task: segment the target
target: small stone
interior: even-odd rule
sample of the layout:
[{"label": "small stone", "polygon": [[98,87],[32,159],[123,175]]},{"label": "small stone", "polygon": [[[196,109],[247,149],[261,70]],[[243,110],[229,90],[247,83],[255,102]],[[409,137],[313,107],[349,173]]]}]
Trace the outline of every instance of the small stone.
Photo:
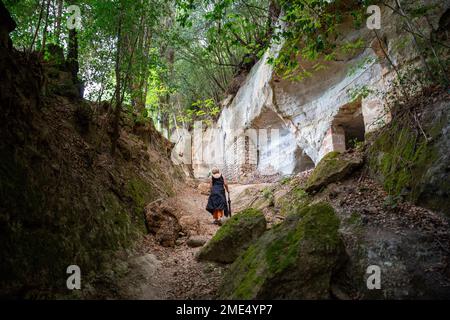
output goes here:
[{"label": "small stone", "polygon": [[207,241],[207,239],[200,237],[195,236],[190,238],[189,238],[187,242],[187,245],[192,248],[199,247],[203,246]]}]

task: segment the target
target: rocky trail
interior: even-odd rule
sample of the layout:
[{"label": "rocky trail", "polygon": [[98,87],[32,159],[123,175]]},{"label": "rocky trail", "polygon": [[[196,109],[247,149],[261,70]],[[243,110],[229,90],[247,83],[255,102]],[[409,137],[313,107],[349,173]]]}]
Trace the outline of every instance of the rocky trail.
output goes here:
[{"label": "rocky trail", "polygon": [[[177,196],[164,201],[172,206],[173,210],[179,213],[179,220],[190,228],[190,235],[182,233],[174,247],[164,247],[151,234],[144,237],[137,250],[138,256],[130,260],[130,271],[119,286],[119,296],[137,299],[211,299],[215,297],[216,291],[223,276],[226,266],[207,262],[199,262],[194,258],[202,245],[213,237],[219,227],[212,223],[212,217],[205,209],[208,197],[205,192],[191,186],[177,192]],[[253,198],[248,196],[240,196],[248,190],[259,190],[271,184],[264,183],[249,185],[230,185],[230,193],[233,200],[232,206],[233,214],[251,205]]]},{"label": "rocky trail", "polygon": [[[214,236],[219,227],[212,223],[212,217],[205,209],[207,201],[207,184],[200,182],[199,187],[189,186],[179,191],[174,198],[167,199],[163,202],[169,204],[179,215],[179,220],[187,225],[191,232],[190,236],[182,232],[174,247],[164,247],[150,234],[145,236],[135,252],[134,257],[129,260],[127,274],[113,291],[115,298],[152,299],[213,299],[227,266],[209,262],[197,261],[195,257],[201,247]],[[232,210],[235,214],[255,204],[263,198],[262,191],[275,183],[256,183],[254,184],[229,184],[232,203]]]},{"label": "rocky trail", "polygon": [[[412,284],[406,273],[415,265],[419,265],[424,274],[417,275],[439,286],[445,296],[449,284],[445,277],[435,276],[448,274],[449,270],[448,253],[447,249],[450,244],[448,221],[429,210],[401,201],[397,203],[391,202],[380,186],[361,172],[343,181],[329,184],[326,189],[319,193],[314,201],[327,201],[332,205],[341,221],[340,233],[350,255],[356,255],[352,250],[358,250],[361,243],[369,249],[372,261],[394,270],[385,280],[391,287],[405,287],[405,293],[396,292],[395,295],[407,294]],[[213,224],[210,216],[204,209],[208,198],[201,182],[198,187],[190,186],[179,192],[176,197],[165,201],[180,215],[179,220],[185,225],[183,230],[190,229],[190,234],[181,233],[174,247],[161,246],[153,235],[147,235],[139,246],[137,258],[130,260],[131,270],[122,281],[121,294],[128,298],[143,299],[215,299],[220,284],[230,266],[223,264],[196,260],[196,256],[204,244],[214,236],[219,227]],[[311,172],[296,176],[290,182],[243,184],[230,185],[233,213],[252,207],[258,208],[264,213],[269,229],[286,219],[279,213],[282,200],[297,185],[305,182]],[[358,299],[358,296],[348,296],[336,288],[332,295],[338,299]],[[362,229],[366,230],[361,239]],[[417,255],[423,257],[417,261]],[[272,191],[276,192],[268,196]]]}]

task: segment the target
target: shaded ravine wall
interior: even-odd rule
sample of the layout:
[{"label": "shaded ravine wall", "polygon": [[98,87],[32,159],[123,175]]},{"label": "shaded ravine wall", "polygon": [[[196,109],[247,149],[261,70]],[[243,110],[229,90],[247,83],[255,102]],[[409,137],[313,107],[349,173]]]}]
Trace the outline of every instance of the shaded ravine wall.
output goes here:
[{"label": "shaded ravine wall", "polygon": [[[311,168],[331,151],[344,151],[352,139],[361,140],[366,133],[373,131],[390,121],[390,116],[379,97],[381,93],[389,90],[389,84],[396,74],[388,61],[374,32],[364,27],[358,30],[353,30],[349,23],[344,23],[341,29],[342,36],[338,41],[342,43],[349,42],[362,38],[369,46],[356,52],[338,57],[339,61],[324,62],[325,69],[315,72],[311,77],[298,82],[281,79],[275,73],[272,66],[268,64],[268,59],[278,54],[283,45],[274,44],[253,68],[240,88],[235,97],[228,97],[223,103],[223,109],[217,122],[209,128],[196,128],[189,136],[186,131],[181,139],[175,135],[174,140],[177,144],[173,154],[173,160],[179,163],[192,164],[193,174],[199,178],[206,177],[213,166],[219,166],[228,178],[238,180],[247,174],[257,171],[261,174],[270,175],[277,173],[287,175]],[[382,28],[377,32],[390,59],[398,68],[417,63],[419,60],[413,47],[403,44],[411,40],[411,35],[401,31],[401,21],[390,9],[382,8]],[[440,1],[425,1],[430,4],[437,4],[435,14],[429,15],[431,24],[437,29],[440,16],[450,7]],[[351,93],[369,87],[373,93],[361,99],[355,99]],[[427,21],[418,21],[423,26],[425,34],[431,32]]]}]

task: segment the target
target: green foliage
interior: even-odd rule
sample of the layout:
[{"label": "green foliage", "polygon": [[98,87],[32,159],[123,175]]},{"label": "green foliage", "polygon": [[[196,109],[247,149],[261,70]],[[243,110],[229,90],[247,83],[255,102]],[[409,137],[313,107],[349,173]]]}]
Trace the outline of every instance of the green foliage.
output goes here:
[{"label": "green foliage", "polygon": [[361,38],[359,38],[352,42],[347,42],[343,44],[341,49],[342,51],[343,52],[347,54],[355,54],[361,51],[361,49],[364,49],[365,47],[365,43],[363,39]]},{"label": "green foliage", "polygon": [[364,141],[361,141],[356,138],[349,140],[349,145],[348,147],[352,149],[360,150],[362,149],[364,145]]},{"label": "green foliage", "polygon": [[[194,106],[200,102],[211,100],[218,106],[220,101],[230,93],[235,93],[236,88],[232,80],[237,74],[248,71],[251,67],[264,53],[269,43],[272,30],[271,16],[269,10],[270,0],[251,0],[241,1],[221,0],[217,1],[205,0],[177,0],[175,3],[177,23],[168,34],[167,39],[177,53],[174,65],[173,82],[176,89],[177,103],[175,112],[181,123],[187,127],[191,126],[191,121],[196,119],[208,121],[214,118],[219,109],[213,111],[211,116],[204,114]],[[199,118],[196,114],[197,110],[201,113]]]},{"label": "green foliage", "polygon": [[268,200],[269,204],[269,206],[273,206],[274,204],[274,198],[273,189],[269,187],[265,187],[261,192],[264,198],[264,199]]},{"label": "green foliage", "polygon": [[[288,0],[284,0],[279,2],[284,10],[285,14],[282,20],[286,23],[287,27],[279,33],[278,38],[286,39],[284,46],[278,57],[270,59],[270,63],[274,65],[277,69],[279,74],[288,79],[295,81],[299,81],[309,77],[315,72],[323,68],[322,64],[314,65],[311,70],[303,66],[304,62],[311,61],[317,61],[321,59],[325,61],[333,61],[340,49],[335,40],[338,35],[338,26],[347,19],[352,19],[360,22],[360,12],[364,11],[364,6],[359,6],[356,11],[350,8],[346,8],[337,10],[332,8],[339,5],[336,0],[332,2],[325,0],[302,0],[296,1]],[[361,40],[349,45],[349,43],[342,45],[342,50],[352,50],[359,49],[363,44]]]},{"label": "green foliage", "polygon": [[273,196],[273,192],[272,192],[271,188],[267,187],[265,188],[261,191],[264,198],[268,199]]},{"label": "green foliage", "polygon": [[399,203],[403,200],[402,196],[398,195],[389,195],[384,199],[383,206],[386,208],[391,210],[397,208]]},{"label": "green foliage", "polygon": [[191,124],[195,121],[204,121],[208,125],[212,124],[212,121],[216,119],[220,112],[221,111],[219,106],[217,106],[213,99],[207,99],[205,100],[198,100],[192,104],[190,108],[184,110],[182,114],[177,117],[177,120],[180,122]]},{"label": "green foliage", "polygon": [[366,57],[358,61],[358,63],[349,68],[348,72],[348,76],[352,76],[356,74],[359,70],[360,71],[365,68],[369,66],[368,65],[372,64],[375,60],[373,57]]},{"label": "green foliage", "polygon": [[[172,129],[175,125],[189,128],[194,120],[212,121],[220,111],[219,102],[229,94],[235,94],[238,86],[233,80],[236,75],[245,75],[253,65],[266,51],[271,41],[283,41],[284,45],[280,54],[269,59],[281,76],[294,81],[301,81],[326,68],[329,62],[340,60],[344,56],[354,56],[369,46],[361,37],[350,41],[344,41],[339,28],[352,22],[355,29],[364,27],[367,6],[377,1],[317,0],[236,0],[151,0],[138,1],[130,0],[75,0],[63,2],[62,14],[58,15],[55,2],[47,13],[46,1],[23,0],[19,1],[7,0],[6,5],[18,23],[18,29],[11,34],[15,45],[20,49],[32,49],[42,51],[44,61],[52,60],[50,52],[43,45],[53,44],[63,48],[67,55],[69,37],[66,23],[68,16],[67,7],[72,4],[80,5],[82,17],[82,27],[77,33],[80,70],[80,77],[85,86],[85,96],[91,100],[113,100],[116,87],[116,61],[119,68],[121,99],[135,111],[158,123],[157,128]],[[421,52],[429,65],[428,76],[445,80],[448,61],[437,41],[430,44],[418,31],[415,36]],[[435,10],[434,6],[412,4],[403,6],[407,16],[400,18],[415,23],[416,18]],[[347,71],[351,76],[374,61],[365,57]],[[413,37],[409,35],[394,45],[393,50],[408,48]],[[366,90],[360,94],[351,93],[353,99],[359,99],[367,94]],[[277,28],[277,21],[281,12],[284,28]]]},{"label": "green foliage", "polygon": [[367,97],[374,92],[372,89],[371,89],[366,85],[361,85],[363,86],[359,86],[351,88],[347,90],[347,93],[350,99],[351,104],[352,103],[357,101],[361,101],[363,99]]}]

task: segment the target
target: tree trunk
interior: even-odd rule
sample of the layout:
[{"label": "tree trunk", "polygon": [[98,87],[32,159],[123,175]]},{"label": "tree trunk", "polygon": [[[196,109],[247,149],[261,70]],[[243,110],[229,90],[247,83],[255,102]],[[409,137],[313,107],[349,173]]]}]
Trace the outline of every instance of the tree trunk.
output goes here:
[{"label": "tree trunk", "polygon": [[29,52],[30,53],[33,51],[34,45],[36,41],[37,35],[38,35],[41,24],[42,19],[43,15],[43,13],[45,5],[45,0],[43,0],[41,4],[41,7],[39,16],[38,23],[36,27],[36,29],[34,33],[32,41],[30,45]]},{"label": "tree trunk", "polygon": [[120,9],[119,18],[117,33],[117,46],[116,50],[115,73],[116,82],[115,95],[115,108],[113,124],[113,132],[111,150],[111,155],[114,156],[116,151],[117,145],[118,140],[120,135],[119,128],[122,103],[121,92],[121,73],[120,75],[121,70],[120,66],[121,62],[122,38],[122,13]]},{"label": "tree trunk", "polygon": [[52,0],[47,0],[46,12],[45,23],[43,31],[42,40],[41,52],[44,53],[46,44],[48,30],[49,18],[50,5]]},{"label": "tree trunk", "polygon": [[64,0],[57,0],[57,12],[55,30],[55,35],[59,45],[60,42],[61,28],[62,15],[63,5]]},{"label": "tree trunk", "polygon": [[281,8],[278,3],[277,0],[270,0],[269,11],[267,26],[269,33],[269,35],[272,35],[277,22],[279,17],[281,13]]},{"label": "tree trunk", "polygon": [[132,42],[132,37],[129,38],[128,44],[132,65],[134,67],[129,77],[130,81],[129,84],[129,88],[131,95],[131,102],[133,109],[139,113],[142,113],[145,107],[145,98],[143,97],[144,91],[144,82],[146,81],[146,77],[148,66],[147,61],[148,57],[146,27],[145,22],[145,13],[140,18],[139,24],[135,26],[136,30],[135,32],[136,36],[135,40]]},{"label": "tree trunk", "polygon": [[146,99],[148,86],[147,84],[148,80],[148,69],[149,71],[148,62],[152,35],[151,31],[145,28],[143,32],[142,43],[142,48],[143,60],[142,67],[140,71],[140,80],[139,84],[136,89],[137,91],[136,106],[136,110],[141,113],[145,110]]},{"label": "tree trunk", "polygon": [[71,72],[73,82],[78,83],[79,62],[78,59],[78,37],[77,30],[72,28],[69,32],[68,54],[67,57],[67,64],[70,74]]}]

